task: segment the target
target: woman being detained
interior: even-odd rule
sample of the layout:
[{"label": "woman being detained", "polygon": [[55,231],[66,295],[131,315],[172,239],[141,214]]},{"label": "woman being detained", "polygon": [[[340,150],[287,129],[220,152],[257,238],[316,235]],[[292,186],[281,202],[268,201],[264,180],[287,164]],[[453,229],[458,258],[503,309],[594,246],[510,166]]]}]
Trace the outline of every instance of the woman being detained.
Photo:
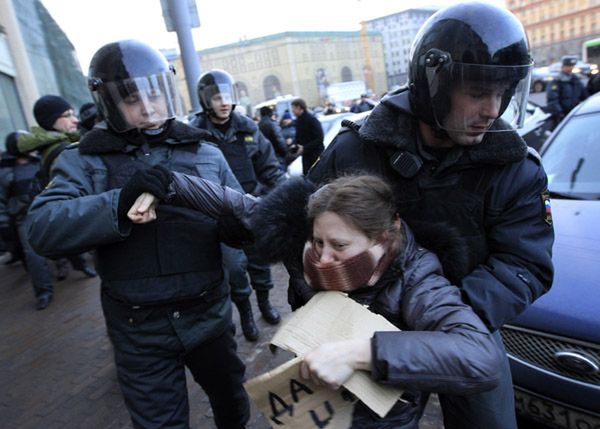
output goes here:
[{"label": "woman being detained", "polygon": [[[487,328],[470,307],[462,301],[460,291],[443,276],[440,263],[435,254],[419,246],[410,229],[396,214],[391,188],[380,178],[366,175],[341,177],[316,190],[308,181],[291,179],[260,200],[199,178],[173,172],[166,198],[172,203],[191,207],[215,218],[233,215],[248,231],[254,231],[257,243],[271,262],[283,259],[295,251],[301,252],[305,280],[313,291],[334,290],[346,292],[348,296],[396,325],[401,331],[376,333],[369,340],[347,340],[323,344],[305,355],[300,367],[301,377],[337,389],[357,370],[368,371],[376,382],[405,389],[400,402],[382,419],[360,402],[354,408],[352,428],[417,428],[430,392],[463,395],[494,388],[497,384],[502,356]],[[145,193],[130,210],[130,217],[135,223],[152,220],[155,198]],[[285,242],[291,238],[298,243]]]}]

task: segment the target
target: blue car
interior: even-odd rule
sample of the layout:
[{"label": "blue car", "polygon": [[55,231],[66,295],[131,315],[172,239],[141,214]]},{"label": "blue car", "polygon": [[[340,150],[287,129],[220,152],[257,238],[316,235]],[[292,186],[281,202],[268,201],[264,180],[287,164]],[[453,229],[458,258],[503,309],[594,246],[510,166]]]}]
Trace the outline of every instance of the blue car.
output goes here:
[{"label": "blue car", "polygon": [[555,275],[552,289],[538,300],[525,312],[501,330],[510,361],[514,381],[517,412],[521,417],[538,421],[548,427],[576,429],[600,429],[600,93],[578,105],[559,125],[541,149],[542,162],[548,175],[552,214],[556,236],[553,252]]}]

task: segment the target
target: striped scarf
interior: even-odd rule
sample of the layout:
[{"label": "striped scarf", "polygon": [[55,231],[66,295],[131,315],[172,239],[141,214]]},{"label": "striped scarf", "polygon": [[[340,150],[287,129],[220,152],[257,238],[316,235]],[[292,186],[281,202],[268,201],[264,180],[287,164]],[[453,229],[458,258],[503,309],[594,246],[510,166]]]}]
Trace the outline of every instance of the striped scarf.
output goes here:
[{"label": "striped scarf", "polygon": [[316,290],[332,290],[348,292],[361,288],[375,285],[398,253],[401,243],[400,236],[376,245],[350,258],[340,261],[321,263],[320,258],[310,241],[306,242],[303,255],[304,277],[309,286]]}]

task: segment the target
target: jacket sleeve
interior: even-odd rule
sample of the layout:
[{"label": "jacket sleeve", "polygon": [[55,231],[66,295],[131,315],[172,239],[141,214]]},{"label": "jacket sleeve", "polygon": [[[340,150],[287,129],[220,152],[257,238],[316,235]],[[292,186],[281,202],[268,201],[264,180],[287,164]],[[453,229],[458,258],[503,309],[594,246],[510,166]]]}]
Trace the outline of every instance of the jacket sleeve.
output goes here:
[{"label": "jacket sleeve", "polygon": [[547,101],[545,111],[553,115],[564,115],[563,110],[560,104],[560,83],[550,83],[547,87],[546,93]]},{"label": "jacket sleeve", "polygon": [[285,172],[281,169],[280,164],[276,157],[272,144],[264,136],[260,131],[257,131],[255,137],[258,144],[258,149],[252,159],[253,165],[256,173],[261,183],[263,183],[270,187],[273,187],[285,180]]},{"label": "jacket sleeve", "polygon": [[26,222],[29,242],[37,253],[49,257],[54,257],[84,252],[97,246],[123,240],[129,232],[130,227],[119,229],[117,213],[119,190],[103,191],[106,187],[106,171],[102,172],[103,166],[100,161],[87,156],[80,156],[77,149],[69,149],[62,152],[54,163],[53,170],[53,177],[47,188],[35,198],[29,210]]},{"label": "jacket sleeve", "polygon": [[492,330],[496,330],[519,314],[538,298],[550,289],[553,277],[552,250],[554,235],[551,220],[547,218],[544,193],[547,189],[547,177],[541,164],[530,157],[506,170],[490,191],[491,198],[488,204],[486,232],[489,254],[487,261],[477,267],[461,281],[460,287],[467,301]]},{"label": "jacket sleeve", "polygon": [[173,172],[173,181],[170,186],[170,190],[173,194],[172,201],[176,204],[192,208],[216,219],[224,215],[234,215],[249,231],[251,228],[250,220],[258,203],[258,198],[248,194],[243,194],[227,186],[220,185],[209,180],[176,172]]},{"label": "jacket sleeve", "polygon": [[441,269],[436,256],[427,251],[419,251],[418,261],[420,274],[404,280],[405,288],[402,298],[402,310],[404,322],[412,331],[388,332],[376,332],[372,340],[372,376],[376,381],[405,388],[451,394],[469,394],[494,388],[500,380],[500,364],[504,356],[485,326],[468,305],[462,302],[460,291],[441,276]]},{"label": "jacket sleeve", "polygon": [[283,158],[286,156],[289,150],[284,138],[282,132],[280,125],[275,122],[272,122],[272,129],[274,141],[273,144],[276,154]]},{"label": "jacket sleeve", "polygon": [[307,117],[308,120],[304,122],[303,126],[304,128],[303,141],[298,141],[298,144],[301,144],[304,148],[304,152],[312,152],[317,150],[323,143],[324,136],[322,128],[320,123],[317,118],[311,117]]}]

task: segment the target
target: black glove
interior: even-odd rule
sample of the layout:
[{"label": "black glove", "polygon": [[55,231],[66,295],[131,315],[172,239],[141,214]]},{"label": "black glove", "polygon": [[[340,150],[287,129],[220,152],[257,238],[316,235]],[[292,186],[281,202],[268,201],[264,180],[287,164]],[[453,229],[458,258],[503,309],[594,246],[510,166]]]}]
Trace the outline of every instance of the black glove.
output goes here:
[{"label": "black glove", "polygon": [[150,168],[136,171],[133,175],[122,188],[120,193],[118,207],[118,213],[119,219],[127,220],[127,213],[136,200],[142,193],[147,192],[160,199],[166,198],[169,186],[172,181],[172,172],[160,164]]}]

